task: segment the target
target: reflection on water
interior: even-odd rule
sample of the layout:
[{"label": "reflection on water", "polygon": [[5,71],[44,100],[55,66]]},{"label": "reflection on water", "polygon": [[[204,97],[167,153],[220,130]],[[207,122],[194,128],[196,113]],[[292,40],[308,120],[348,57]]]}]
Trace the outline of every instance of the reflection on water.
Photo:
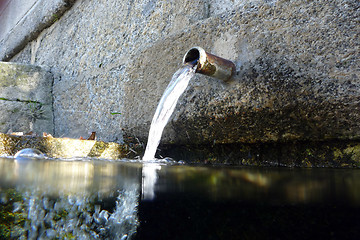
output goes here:
[{"label": "reflection on water", "polygon": [[[176,234],[180,237],[184,227],[189,228],[186,233],[192,233],[193,239],[199,239],[195,232],[201,232],[202,236],[209,236],[199,230],[202,222],[206,231],[217,231],[230,233],[228,228],[232,226],[228,221],[244,224],[244,220],[240,216],[248,219],[256,215],[264,220],[269,216],[281,218],[290,214],[293,218],[300,213],[294,214],[299,208],[294,209],[289,207],[300,206],[306,209],[323,209],[318,213],[337,211],[344,206],[351,208],[349,212],[355,214],[360,207],[360,171],[355,169],[300,169],[266,168],[218,167],[172,165],[123,161],[108,162],[91,160],[75,161],[34,160],[22,161],[0,157],[0,238],[47,239],[148,239],[161,230],[161,237],[156,235],[158,239],[166,239]],[[256,226],[249,221],[245,227],[253,234],[258,232],[251,228]],[[235,230],[246,238],[244,230]],[[342,212],[337,212],[337,219],[343,220],[341,216]],[[193,233],[191,231],[192,226],[198,226]],[[214,229],[206,226],[210,224],[214,224]],[[168,229],[180,232],[175,234]],[[313,214],[306,217],[314,218]],[[226,235],[228,240],[233,237]],[[212,212],[213,208],[220,209]],[[165,229],[158,228],[159,224]],[[281,224],[289,222],[284,220]]]},{"label": "reflection on water", "polygon": [[[10,238],[39,239],[52,239],[56,238],[65,239],[129,239],[135,234],[139,223],[137,212],[140,189],[139,174],[141,174],[140,165],[116,164],[91,161],[48,161],[36,159],[21,160],[5,159],[0,159],[0,173],[1,207],[0,214],[7,220],[15,220],[11,223],[1,223],[0,230],[0,239]],[[3,211],[8,207],[10,211]]]},{"label": "reflection on water", "polygon": [[160,181],[157,184],[158,192],[184,192],[197,194],[213,200],[222,200],[226,199],[231,200],[252,201],[266,201],[276,204],[287,204],[333,202],[342,202],[356,206],[360,206],[360,171],[357,169],[302,169],[272,168],[214,167],[172,166],[170,167],[163,167],[159,174]]}]

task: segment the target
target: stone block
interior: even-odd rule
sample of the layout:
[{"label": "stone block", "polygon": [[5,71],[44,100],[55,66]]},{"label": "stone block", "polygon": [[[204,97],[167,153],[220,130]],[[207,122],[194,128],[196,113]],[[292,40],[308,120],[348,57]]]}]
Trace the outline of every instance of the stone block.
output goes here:
[{"label": "stone block", "polygon": [[[123,85],[128,81],[126,69],[132,65],[133,58],[157,41],[165,36],[176,32],[186,26],[206,17],[207,13],[202,0],[198,0],[185,3],[181,1],[122,1],[110,0],[105,2],[79,1],[53,25],[47,29],[34,41],[28,44],[23,51],[12,59],[17,62],[32,63],[49,66],[55,75],[53,92],[54,96],[54,119],[56,135],[77,138],[93,131],[99,133],[98,137],[105,141],[114,141],[121,142],[123,138],[122,121],[133,121],[129,119],[123,119],[124,103]],[[139,113],[138,118],[147,117],[146,113]]]},{"label": "stone block", "polygon": [[13,63],[0,62],[0,132],[19,131],[24,132],[28,132],[32,131],[41,135],[42,132],[53,133],[53,122],[52,99],[52,86],[53,78],[52,74],[38,66]]}]

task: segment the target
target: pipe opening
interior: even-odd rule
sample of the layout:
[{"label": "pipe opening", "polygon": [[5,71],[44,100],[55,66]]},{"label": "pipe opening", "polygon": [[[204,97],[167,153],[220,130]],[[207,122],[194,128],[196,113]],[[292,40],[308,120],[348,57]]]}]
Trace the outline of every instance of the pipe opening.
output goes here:
[{"label": "pipe opening", "polygon": [[199,47],[193,47],[185,54],[183,60],[183,64],[189,64],[196,67],[196,73],[198,73],[216,78],[225,81],[229,81],[235,72],[235,66],[233,62],[211,54],[206,52],[203,48]]},{"label": "pipe opening", "polygon": [[198,49],[194,48],[193,48],[189,50],[185,56],[184,59],[183,63],[186,64],[188,63],[194,65],[199,61],[200,57],[200,53]]}]

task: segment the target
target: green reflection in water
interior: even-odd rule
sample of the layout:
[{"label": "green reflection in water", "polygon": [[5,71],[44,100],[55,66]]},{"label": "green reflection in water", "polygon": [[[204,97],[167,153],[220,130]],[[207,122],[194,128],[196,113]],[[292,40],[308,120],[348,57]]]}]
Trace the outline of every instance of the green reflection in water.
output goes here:
[{"label": "green reflection in water", "polygon": [[212,167],[190,166],[172,166],[168,167],[163,167],[159,174],[158,191],[180,191],[197,194],[215,200],[232,200],[251,201],[255,202],[260,201],[268,201],[268,203],[286,203],[290,204],[305,203],[317,203],[333,201],[336,202],[343,202],[352,205],[360,205],[360,171],[357,169],[300,169],[278,168],[234,167]]}]

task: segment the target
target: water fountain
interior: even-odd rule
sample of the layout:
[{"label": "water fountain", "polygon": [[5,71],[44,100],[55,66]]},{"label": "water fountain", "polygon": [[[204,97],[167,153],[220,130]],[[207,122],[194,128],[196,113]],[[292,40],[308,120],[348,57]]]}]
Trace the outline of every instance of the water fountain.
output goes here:
[{"label": "water fountain", "polygon": [[[155,154],[163,130],[176,106],[177,101],[187,87],[190,80],[197,72],[226,82],[230,81],[235,71],[235,65],[231,62],[208,53],[200,47],[193,47],[185,54],[182,67],[175,73],[158,105],[149,134],[148,146],[142,162],[134,159],[96,160],[89,156],[77,159],[57,158],[43,153],[35,149],[26,148],[18,152],[14,158],[0,158],[0,214],[6,221],[0,221],[0,238],[55,239],[118,239],[123,240],[140,239],[211,239],[220,235],[222,239],[254,238],[261,239],[269,237],[283,239],[296,234],[301,240],[313,237],[352,239],[359,235],[358,226],[360,195],[357,190],[360,180],[360,174],[357,170],[343,169],[315,169],[253,168],[241,166],[214,166],[169,164],[169,161],[155,159]],[[16,145],[21,143],[18,139]]]},{"label": "water fountain", "polygon": [[147,146],[142,160],[151,160],[155,159],[155,154],[160,141],[163,130],[168,122],[175,108],[177,102],[179,98],[186,89],[191,78],[197,73],[203,74],[209,76],[225,81],[229,81],[234,74],[236,69],[234,63],[230,61],[206,52],[202,47],[192,47],[184,56],[183,61],[183,65],[173,76],[171,81],[164,92],[159,102],[150,127]]}]

